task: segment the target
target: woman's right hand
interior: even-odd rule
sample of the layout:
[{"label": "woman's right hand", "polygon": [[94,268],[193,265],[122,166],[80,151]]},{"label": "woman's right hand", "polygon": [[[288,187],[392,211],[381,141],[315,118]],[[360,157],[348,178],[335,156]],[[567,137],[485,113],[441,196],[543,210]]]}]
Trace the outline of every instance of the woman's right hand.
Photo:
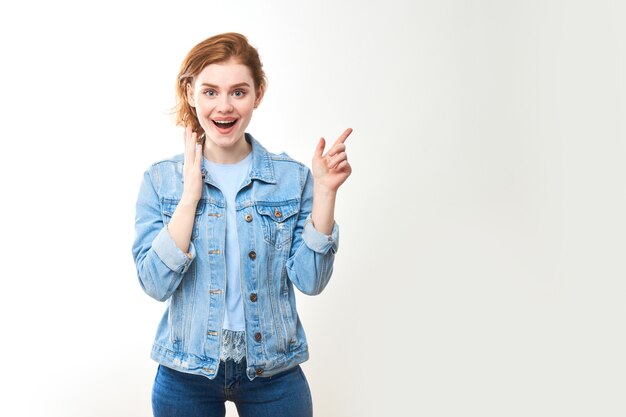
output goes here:
[{"label": "woman's right hand", "polygon": [[201,198],[202,192],[203,182],[201,170],[203,154],[201,145],[196,146],[197,133],[191,131],[191,127],[186,127],[184,135],[185,148],[184,159],[184,168],[183,172],[184,178],[183,193],[167,227],[172,238],[179,249],[184,252],[191,258],[191,256],[188,252],[194,224],[195,213],[197,205]]},{"label": "woman's right hand", "polygon": [[203,146],[197,143],[197,133],[192,131],[191,126],[186,126],[184,133],[185,152],[184,155],[184,182],[182,200],[189,202],[196,203],[201,199],[203,184],[203,180],[201,171],[203,155]]}]

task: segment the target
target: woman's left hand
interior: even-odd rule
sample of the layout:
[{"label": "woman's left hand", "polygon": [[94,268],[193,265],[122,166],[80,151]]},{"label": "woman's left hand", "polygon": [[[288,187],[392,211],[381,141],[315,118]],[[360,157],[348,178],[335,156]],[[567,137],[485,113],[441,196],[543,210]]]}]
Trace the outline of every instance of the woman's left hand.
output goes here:
[{"label": "woman's left hand", "polygon": [[315,152],[312,163],[312,171],[316,188],[322,187],[325,191],[336,192],[341,185],[342,185],[352,172],[352,168],[348,162],[347,157],[345,141],[352,132],[352,128],[347,128],[335,142],[325,155],[324,153],[325,143],[325,139],[321,137]]}]

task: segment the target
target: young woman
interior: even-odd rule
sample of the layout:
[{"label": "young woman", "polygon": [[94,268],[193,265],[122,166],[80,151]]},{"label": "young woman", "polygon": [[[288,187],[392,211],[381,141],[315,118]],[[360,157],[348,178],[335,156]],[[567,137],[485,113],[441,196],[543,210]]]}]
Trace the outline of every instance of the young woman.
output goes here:
[{"label": "young woman", "polygon": [[227,33],[209,38],[195,46],[183,61],[177,83],[177,122],[184,127],[185,154],[155,163],[145,172],[138,197],[136,212],[136,236],[133,253],[141,286],[147,294],[160,301],[167,301],[167,308],[158,328],[151,355],[160,365],[154,382],[152,399],[154,416],[225,416],[225,401],[234,401],[241,417],[285,416],[312,416],[312,406],[309,388],[299,364],[308,359],[307,341],[296,311],[294,287],[306,294],[319,294],[329,281],[338,244],[338,228],[334,221],[334,209],[337,191],[352,172],[347,159],[345,141],[352,131],[348,128],[324,154],[325,142],[322,137],[314,153],[311,170],[284,154],[278,155],[268,152],[246,129],[265,92],[266,80],[257,51],[241,34]]}]

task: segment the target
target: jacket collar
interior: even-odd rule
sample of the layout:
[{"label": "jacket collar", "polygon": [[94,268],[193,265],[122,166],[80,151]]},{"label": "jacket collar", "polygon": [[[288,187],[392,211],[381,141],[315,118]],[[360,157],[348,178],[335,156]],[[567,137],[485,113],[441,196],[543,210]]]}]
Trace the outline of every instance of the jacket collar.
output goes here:
[{"label": "jacket collar", "polygon": [[[250,180],[257,179],[267,183],[274,184],[276,183],[272,159],[270,154],[250,133],[245,133],[245,140],[252,145],[252,158],[250,170]],[[202,166],[201,170],[203,178],[207,182],[212,183],[212,182],[204,166]]]},{"label": "jacket collar", "polygon": [[268,183],[275,184],[276,182],[272,159],[269,152],[255,139],[249,133],[245,133],[245,140],[252,145],[252,159],[250,173],[250,179],[257,179]]}]

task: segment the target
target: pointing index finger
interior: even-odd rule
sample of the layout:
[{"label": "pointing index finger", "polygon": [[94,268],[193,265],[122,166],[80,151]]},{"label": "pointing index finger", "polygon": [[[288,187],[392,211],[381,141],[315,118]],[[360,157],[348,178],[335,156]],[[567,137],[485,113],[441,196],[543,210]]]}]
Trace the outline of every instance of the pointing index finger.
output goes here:
[{"label": "pointing index finger", "polygon": [[340,143],[344,143],[348,137],[352,132],[352,128],[349,128],[345,130],[337,140],[335,143],[335,144]]}]

